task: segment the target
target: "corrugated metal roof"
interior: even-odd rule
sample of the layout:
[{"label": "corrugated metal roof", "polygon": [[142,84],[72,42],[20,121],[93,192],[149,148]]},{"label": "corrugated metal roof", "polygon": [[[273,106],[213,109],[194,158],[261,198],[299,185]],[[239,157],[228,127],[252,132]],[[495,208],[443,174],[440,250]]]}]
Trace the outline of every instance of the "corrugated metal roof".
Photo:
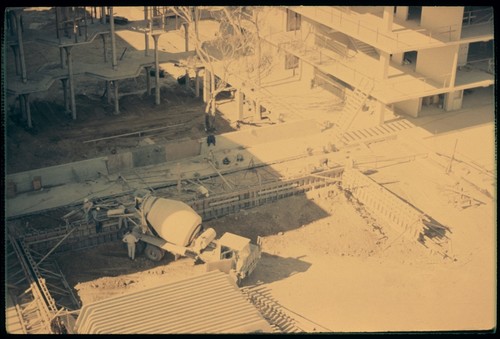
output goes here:
[{"label": "corrugated metal roof", "polygon": [[245,297],[228,275],[219,271],[212,271],[198,276],[149,289],[100,301],[83,306],[75,325],[75,332],[79,334],[131,334],[135,333],[146,334],[189,333],[235,333],[270,332],[274,331],[257,310]]}]

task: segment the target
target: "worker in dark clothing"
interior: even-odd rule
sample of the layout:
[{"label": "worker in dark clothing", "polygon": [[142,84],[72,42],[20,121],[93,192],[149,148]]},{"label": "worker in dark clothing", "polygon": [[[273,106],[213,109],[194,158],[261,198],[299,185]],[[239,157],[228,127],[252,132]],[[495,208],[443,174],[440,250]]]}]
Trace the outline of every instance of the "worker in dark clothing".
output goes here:
[{"label": "worker in dark clothing", "polygon": [[216,144],[216,140],[214,135],[212,134],[211,134],[207,136],[207,144],[209,147],[212,143],[215,147]]}]

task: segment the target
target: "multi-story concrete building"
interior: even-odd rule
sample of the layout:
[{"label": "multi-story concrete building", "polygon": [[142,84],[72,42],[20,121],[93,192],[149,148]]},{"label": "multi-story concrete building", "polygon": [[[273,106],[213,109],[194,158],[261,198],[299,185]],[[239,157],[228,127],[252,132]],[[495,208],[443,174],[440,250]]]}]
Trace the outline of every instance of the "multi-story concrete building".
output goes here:
[{"label": "multi-story concrete building", "polygon": [[389,111],[414,117],[429,113],[461,109],[465,94],[469,94],[475,88],[494,86],[493,40],[493,11],[491,7],[395,6],[289,6],[285,7],[265,7],[266,19],[260,27],[260,37],[284,56],[281,65],[284,69],[297,68],[300,75],[300,81],[321,86],[346,99],[346,105],[337,125],[347,129],[352,116],[368,101],[383,123],[385,112]]}]

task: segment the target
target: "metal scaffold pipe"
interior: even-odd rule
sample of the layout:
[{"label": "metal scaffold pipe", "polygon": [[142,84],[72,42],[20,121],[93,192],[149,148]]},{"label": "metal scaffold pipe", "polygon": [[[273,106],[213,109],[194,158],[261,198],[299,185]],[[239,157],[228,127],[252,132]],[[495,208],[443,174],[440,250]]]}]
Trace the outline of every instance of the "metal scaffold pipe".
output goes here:
[{"label": "metal scaffold pipe", "polygon": [[115,34],[114,23],[113,10],[113,6],[109,7],[109,18],[111,30],[111,38],[112,58],[112,66],[113,70],[117,70],[116,53],[116,47]]}]

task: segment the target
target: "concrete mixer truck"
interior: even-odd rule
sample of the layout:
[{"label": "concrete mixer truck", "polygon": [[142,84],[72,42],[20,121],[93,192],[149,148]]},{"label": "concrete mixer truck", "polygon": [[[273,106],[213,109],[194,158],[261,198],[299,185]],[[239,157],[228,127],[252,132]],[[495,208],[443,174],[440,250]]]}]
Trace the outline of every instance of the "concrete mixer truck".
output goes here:
[{"label": "concrete mixer truck", "polygon": [[202,218],[188,205],[180,201],[156,197],[148,194],[142,197],[136,197],[136,218],[141,221],[127,228],[139,239],[138,246],[138,253],[142,246],[146,258],[155,261],[161,260],[167,251],[174,254],[175,258],[182,257],[189,257],[206,264],[207,270],[219,269],[233,276],[238,283],[253,272],[261,256],[260,239],[257,244],[252,244],[248,238],[227,232],[219,239],[216,239],[216,231],[212,228],[205,229],[202,225]]}]

